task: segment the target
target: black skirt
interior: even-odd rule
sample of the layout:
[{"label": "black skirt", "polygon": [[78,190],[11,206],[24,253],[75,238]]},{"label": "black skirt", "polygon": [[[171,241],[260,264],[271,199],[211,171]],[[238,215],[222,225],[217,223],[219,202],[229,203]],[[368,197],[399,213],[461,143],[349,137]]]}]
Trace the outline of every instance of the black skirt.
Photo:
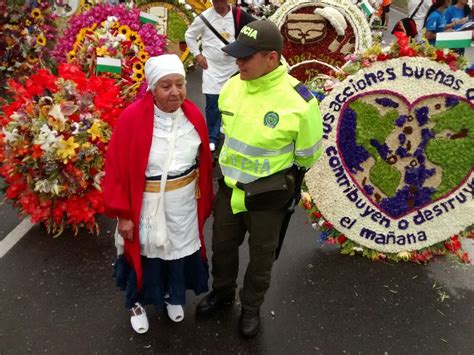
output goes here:
[{"label": "black skirt", "polygon": [[192,254],[183,258],[175,260],[165,260],[158,258],[149,258],[141,256],[142,269],[143,273],[143,287],[141,291],[137,293],[137,285],[135,272],[123,255],[119,256],[114,265],[114,276],[117,286],[122,290],[126,291],[126,302],[125,306],[129,309],[137,302],[143,305],[153,304],[157,307],[163,307],[166,302],[175,305],[185,305],[185,290],[192,290],[197,295],[208,291],[208,280],[209,274],[208,267],[208,263],[202,260],[199,250]]}]

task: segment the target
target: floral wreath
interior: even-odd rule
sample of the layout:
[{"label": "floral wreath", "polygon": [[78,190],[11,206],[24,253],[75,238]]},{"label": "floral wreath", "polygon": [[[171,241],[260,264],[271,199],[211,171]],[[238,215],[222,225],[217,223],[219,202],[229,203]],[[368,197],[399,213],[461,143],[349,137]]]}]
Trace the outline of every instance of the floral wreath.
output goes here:
[{"label": "floral wreath", "polygon": [[5,81],[11,77],[28,76],[39,68],[49,66],[50,64],[50,52],[53,47],[57,33],[57,27],[55,21],[55,17],[47,1],[36,0],[36,6],[25,6],[18,10],[8,7],[1,6],[0,25],[0,31],[2,34],[2,41],[0,41],[0,75]]},{"label": "floral wreath", "polygon": [[[423,262],[430,260],[433,256],[451,253],[457,256],[462,262],[469,262],[469,255],[462,249],[460,237],[474,238],[474,226],[464,212],[470,207],[465,204],[466,210],[459,209],[454,216],[443,217],[443,223],[434,230],[440,234],[429,242],[421,243],[419,249],[413,245],[392,248],[382,244],[382,248],[371,242],[377,238],[383,238],[379,233],[368,236],[372,231],[368,228],[362,228],[366,239],[354,237],[348,223],[342,223],[342,219],[347,218],[344,222],[348,222],[350,217],[344,217],[339,220],[335,211],[339,208],[331,200],[336,199],[335,195],[325,194],[321,191],[331,189],[327,184],[316,188],[316,181],[324,181],[323,171],[316,164],[307,175],[305,191],[302,197],[301,204],[310,217],[313,227],[321,231],[319,239],[327,244],[337,244],[341,246],[341,253],[352,255],[359,253],[374,260],[385,260]],[[334,96],[341,92],[344,87],[354,83],[366,73],[365,69],[376,71],[377,69],[384,70],[389,66],[406,65],[406,60],[396,59],[406,57],[417,57],[421,58],[409,63],[418,63],[420,68],[428,68],[432,67],[437,70],[456,71],[466,69],[466,60],[454,52],[447,50],[439,50],[427,44],[417,44],[401,33],[396,33],[397,40],[392,46],[383,49],[377,44],[359,55],[352,55],[347,58],[348,62],[343,68],[334,72],[334,78],[325,77],[321,80],[308,83],[317,96],[321,101],[321,107],[325,129],[325,135],[330,137],[323,150],[327,156],[336,134],[329,133],[330,110],[335,105]],[[438,114],[439,119],[458,114],[462,111],[448,111],[455,108],[463,111],[465,117],[472,113],[472,98],[464,99],[463,95],[439,94],[439,87],[433,89],[431,96],[429,93],[431,89],[427,87],[428,96],[418,97],[418,101],[431,100],[430,104],[433,110],[441,110],[445,116]],[[421,139],[428,141],[432,138],[434,133],[447,135],[449,139],[463,138],[465,144],[472,134],[458,126],[451,132],[447,132],[450,128],[449,124],[444,124],[444,128],[433,127],[422,129]],[[388,111],[392,108],[398,107],[397,98],[391,90],[379,90],[380,95],[373,100],[374,105],[382,106]],[[412,211],[417,213],[418,223],[425,223],[427,218],[434,218],[429,212],[425,212],[437,201],[446,201],[445,197],[441,196],[429,205],[423,205],[420,201],[420,207]],[[415,117],[419,125],[427,124],[427,112],[420,105]],[[403,157],[407,152],[405,143],[407,135],[399,134],[401,146],[396,153],[399,157]],[[463,180],[460,186],[471,188],[473,163],[466,162],[471,166],[470,172],[467,164],[467,176],[471,176]],[[423,180],[433,175],[430,169],[422,169],[416,170],[418,174],[413,178]],[[467,74],[460,73],[460,77],[468,89],[473,86]],[[394,124],[404,128],[405,122],[400,115]],[[415,155],[416,159],[425,159],[421,153],[416,150]],[[352,211],[346,214],[361,218],[356,212]],[[392,238],[398,242],[398,236],[386,235],[387,239]],[[364,187],[366,193],[371,193],[372,186]],[[377,151],[382,155],[384,148],[381,144]],[[468,200],[463,200],[459,198],[460,203],[473,204]],[[464,122],[468,125],[472,125],[472,116],[470,122],[468,117]],[[399,224],[404,211],[400,210],[398,220]],[[347,117],[343,117],[338,124],[344,123]],[[345,157],[341,153],[341,160],[346,164]],[[348,104],[352,104],[358,100],[348,100]],[[456,194],[461,195],[460,190],[455,188]],[[458,135],[453,133],[457,130],[463,133]],[[447,155],[446,150],[437,155]],[[361,132],[359,136],[361,140],[365,139]],[[353,98],[364,98],[362,94]],[[389,89],[394,83],[386,84]],[[418,212],[423,209],[423,213],[420,217]],[[317,196],[314,202],[310,196]],[[413,93],[413,98],[417,98],[417,93]],[[383,215],[377,212],[377,218]],[[450,118],[445,121],[454,122]],[[332,166],[336,166],[336,158]],[[341,117],[345,112],[343,107]],[[342,137],[339,130],[339,140]],[[468,144],[465,149],[471,149]],[[434,231],[427,229],[426,233]],[[435,210],[436,216],[439,211]],[[359,194],[364,190],[360,189]]]},{"label": "floral wreath", "polygon": [[66,61],[73,64],[80,65],[89,76],[96,71],[97,56],[121,59],[121,74],[107,74],[117,79],[121,90],[121,94],[128,103],[137,96],[141,96],[146,90],[146,84],[144,80],[144,64],[149,57],[164,54],[166,41],[164,36],[158,34],[153,25],[140,23],[140,10],[136,8],[129,8],[124,5],[113,6],[108,4],[99,4],[88,11],[72,17],[63,37],[58,42],[54,55],[58,62]]},{"label": "floral wreath", "polygon": [[[365,16],[359,8],[351,2],[347,0],[307,0],[303,1],[293,0],[289,0],[276,10],[270,18],[280,29],[283,26],[289,13],[294,11],[300,8],[312,5],[319,5],[336,9],[349,21],[354,31],[356,39],[355,50],[357,52],[364,50],[372,45],[372,39],[371,30]],[[331,22],[337,23],[337,19]]]},{"label": "floral wreath", "polygon": [[5,199],[11,201],[21,214],[29,216],[33,223],[43,223],[49,232],[59,235],[66,225],[70,225],[76,233],[81,226],[98,233],[96,215],[104,212],[103,199],[101,190],[104,165],[105,153],[115,120],[120,114],[125,103],[119,96],[119,88],[113,79],[93,75],[88,77],[76,66],[64,63],[58,67],[59,75],[55,76],[46,70],[42,69],[28,79],[24,85],[11,79],[8,84],[13,101],[3,107],[0,125],[0,158],[1,162],[0,175],[4,180],[4,189]]}]

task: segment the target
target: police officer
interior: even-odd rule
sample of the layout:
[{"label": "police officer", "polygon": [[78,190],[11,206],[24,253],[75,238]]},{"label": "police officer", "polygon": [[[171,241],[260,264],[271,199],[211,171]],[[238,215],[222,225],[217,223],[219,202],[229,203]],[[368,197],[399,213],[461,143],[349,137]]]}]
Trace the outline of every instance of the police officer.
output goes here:
[{"label": "police officer", "polygon": [[222,117],[225,139],[219,158],[219,164],[223,176],[219,181],[219,190],[214,201],[214,217],[212,247],[213,290],[198,303],[196,311],[198,315],[208,314],[234,302],[239,263],[239,247],[244,240],[245,234],[249,232],[249,250],[250,258],[240,296],[242,309],[239,326],[241,334],[250,338],[258,333],[260,320],[259,309],[264,300],[264,296],[270,285],[271,271],[279,241],[280,230],[290,201],[295,193],[295,166],[307,170],[321,154],[322,124],[320,113],[316,100],[305,86],[287,73],[287,69],[280,63],[283,41],[279,29],[269,20],[259,20],[246,25],[241,31],[236,41],[224,47],[223,51],[236,59],[240,74],[233,77],[227,82],[220,93],[219,106]]}]

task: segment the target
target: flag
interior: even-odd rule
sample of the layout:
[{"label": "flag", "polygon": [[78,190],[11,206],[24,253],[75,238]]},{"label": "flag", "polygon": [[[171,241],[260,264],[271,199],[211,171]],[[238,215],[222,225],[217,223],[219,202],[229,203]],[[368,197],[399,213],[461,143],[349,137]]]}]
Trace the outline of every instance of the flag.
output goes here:
[{"label": "flag", "polygon": [[143,23],[148,23],[154,25],[155,25],[159,22],[159,18],[157,16],[144,12],[140,12],[140,21]]},{"label": "flag", "polygon": [[96,72],[108,72],[120,74],[121,72],[121,61],[120,59],[105,57],[97,57],[97,61]]},{"label": "flag", "polygon": [[363,0],[363,1],[359,3],[359,5],[361,9],[367,17],[370,17],[375,11],[374,9],[367,0]]},{"label": "flag", "polygon": [[465,48],[471,46],[472,38],[472,31],[455,31],[453,32],[440,32],[436,34],[436,38],[435,47],[442,48]]}]

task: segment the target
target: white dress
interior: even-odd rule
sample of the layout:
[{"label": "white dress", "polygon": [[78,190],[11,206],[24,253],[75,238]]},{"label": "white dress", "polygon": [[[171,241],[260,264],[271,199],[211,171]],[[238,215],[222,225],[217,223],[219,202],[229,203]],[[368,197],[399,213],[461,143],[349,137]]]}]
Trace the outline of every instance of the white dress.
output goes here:
[{"label": "white dress", "polygon": [[[144,192],[143,196],[139,227],[141,255],[151,258],[160,258],[166,260],[173,260],[182,258],[191,255],[201,247],[199,236],[197,213],[197,202],[195,198],[195,181],[181,188],[171,191],[167,191],[164,195],[164,210],[160,212],[158,206],[163,193]],[[163,175],[161,180],[165,180],[166,166],[170,158],[170,162],[167,176],[175,176],[184,172],[196,164],[196,159],[199,146],[201,142],[198,134],[191,122],[187,120],[181,109],[173,113],[167,113],[160,110],[155,105],[154,112],[154,126],[152,142],[145,176],[149,177]],[[123,253],[123,238],[116,233],[116,246],[119,254]],[[175,146],[171,148],[171,157],[169,157],[173,125],[176,120],[176,141]],[[156,238],[165,240],[165,244],[157,247]],[[161,218],[165,223],[154,223]]]}]

